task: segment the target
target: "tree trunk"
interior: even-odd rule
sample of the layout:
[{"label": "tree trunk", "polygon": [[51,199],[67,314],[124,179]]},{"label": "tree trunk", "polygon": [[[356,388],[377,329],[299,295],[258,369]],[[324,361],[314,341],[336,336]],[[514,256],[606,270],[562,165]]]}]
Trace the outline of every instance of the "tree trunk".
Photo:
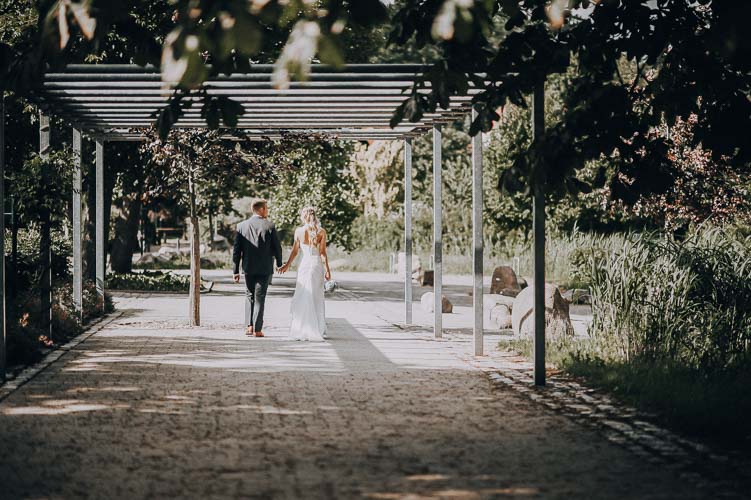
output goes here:
[{"label": "tree trunk", "polygon": [[196,199],[195,188],[192,177],[193,176],[189,176],[190,216],[190,234],[191,256],[190,273],[189,318],[191,326],[200,326],[200,238],[198,218],[196,212]]},{"label": "tree trunk", "polygon": [[140,196],[134,196],[128,201],[123,203],[124,217],[119,217],[115,224],[115,232],[112,244],[110,258],[110,264],[114,273],[128,273],[132,272],[133,264],[133,256],[139,248],[138,233],[141,210]]}]

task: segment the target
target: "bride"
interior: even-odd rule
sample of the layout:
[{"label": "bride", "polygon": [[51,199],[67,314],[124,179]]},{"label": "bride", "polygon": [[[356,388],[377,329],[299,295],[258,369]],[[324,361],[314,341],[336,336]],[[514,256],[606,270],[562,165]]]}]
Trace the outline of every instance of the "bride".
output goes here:
[{"label": "bride", "polygon": [[287,261],[280,269],[280,273],[285,273],[290,267],[298,253],[302,252],[302,260],[298,270],[295,290],[291,305],[291,322],[290,333],[296,340],[315,341],[323,341],[326,337],[326,331],[324,297],[324,280],[331,280],[331,275],[326,248],[326,231],[320,226],[314,206],[301,209],[301,221],[303,225],[295,230],[293,248]]}]

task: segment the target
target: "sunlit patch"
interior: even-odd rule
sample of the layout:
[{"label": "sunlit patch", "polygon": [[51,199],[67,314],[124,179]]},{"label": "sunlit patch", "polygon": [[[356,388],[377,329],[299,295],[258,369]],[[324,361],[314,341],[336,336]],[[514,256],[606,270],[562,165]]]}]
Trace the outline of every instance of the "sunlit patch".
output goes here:
[{"label": "sunlit patch", "polygon": [[171,400],[184,401],[193,402],[197,401],[195,399],[184,396],[176,395],[169,395],[164,398],[166,399]]},{"label": "sunlit patch", "polygon": [[433,481],[440,481],[449,479],[451,477],[441,474],[420,474],[416,475],[407,476],[405,479],[409,481],[422,481],[426,482]]},{"label": "sunlit patch", "polygon": [[487,489],[480,490],[484,494],[500,495],[511,496],[535,496],[540,494],[539,488],[531,487],[511,487],[507,488]]},{"label": "sunlit patch", "polygon": [[91,357],[114,356],[121,355],[129,351],[125,350],[105,350],[101,351],[89,351],[83,352],[84,356]]},{"label": "sunlit patch", "polygon": [[293,410],[265,405],[257,405],[240,404],[236,405],[203,407],[204,409],[209,410],[229,411],[234,410],[251,410],[257,413],[262,414],[289,415],[312,415],[312,411],[300,410]]},{"label": "sunlit patch", "polygon": [[82,402],[80,400],[72,399],[73,400],[67,399],[69,400],[61,399],[55,399],[51,400],[47,400],[41,403],[46,406],[59,406],[74,405]]},{"label": "sunlit patch", "polygon": [[82,363],[75,366],[67,367],[62,370],[66,372],[80,372],[101,371],[109,371],[105,370],[95,363]]},{"label": "sunlit patch", "polygon": [[103,392],[136,392],[141,390],[141,388],[132,386],[124,386],[120,387],[116,386],[107,386],[103,387],[79,387],[68,389],[65,392],[69,394],[90,393]]},{"label": "sunlit patch", "polygon": [[16,407],[3,409],[3,414],[8,415],[61,415],[79,412],[96,411],[110,409],[112,406],[100,404],[90,404],[78,403],[64,406],[36,406]]},{"label": "sunlit patch", "polygon": [[480,498],[480,492],[476,491],[466,490],[451,489],[438,491],[433,492],[433,498],[450,499],[471,499]]},{"label": "sunlit patch", "polygon": [[[511,496],[518,497],[539,495],[540,491],[538,488],[530,487],[509,487],[507,488],[484,488],[476,490],[460,489],[454,489],[438,490],[418,493],[398,492],[378,492],[365,494],[366,498],[381,500],[444,500],[448,499],[465,500],[469,500],[491,496]],[[437,473],[435,476],[445,477]],[[421,477],[419,475],[409,477]],[[434,476],[432,475],[423,475],[426,476]]]}]

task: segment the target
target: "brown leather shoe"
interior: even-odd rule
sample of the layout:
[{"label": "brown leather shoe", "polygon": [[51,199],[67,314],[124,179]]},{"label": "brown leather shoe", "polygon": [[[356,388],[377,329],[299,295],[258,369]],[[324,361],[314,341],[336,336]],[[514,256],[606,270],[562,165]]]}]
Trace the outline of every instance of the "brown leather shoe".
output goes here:
[{"label": "brown leather shoe", "polygon": [[246,330],[246,335],[249,336],[253,336],[254,334],[254,327],[252,326],[248,326]]},{"label": "brown leather shoe", "polygon": [[255,337],[264,337],[264,335],[261,331],[257,331],[256,333],[255,331]]}]

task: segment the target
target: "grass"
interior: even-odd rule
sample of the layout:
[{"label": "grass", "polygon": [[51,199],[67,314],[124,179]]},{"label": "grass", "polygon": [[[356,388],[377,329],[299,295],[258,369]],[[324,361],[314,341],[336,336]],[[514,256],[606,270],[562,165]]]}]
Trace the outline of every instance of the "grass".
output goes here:
[{"label": "grass", "polygon": [[748,416],[751,411],[751,400],[748,396],[748,388],[751,383],[751,367],[746,363],[721,372],[704,374],[693,369],[671,363],[640,360],[633,360],[629,362],[605,362],[596,358],[572,357],[563,361],[562,368],[572,375],[585,378],[590,385],[609,391],[630,404],[655,413],[668,425],[696,436],[720,441],[726,445],[751,444],[751,432],[748,426]]},{"label": "grass", "polygon": [[[741,362],[721,372],[702,373],[694,369],[665,361],[661,362],[644,360],[616,361],[575,354],[588,341],[569,339],[549,340],[546,344],[546,355],[547,361],[572,376],[584,379],[587,386],[604,390],[614,395],[623,402],[642,410],[656,414],[664,425],[697,437],[714,441],[722,445],[738,448],[751,446],[751,431],[747,423],[751,408],[751,398],[748,394],[748,388],[751,384],[751,365],[747,362]],[[528,338],[502,340],[498,349],[514,351],[531,361],[533,356],[533,341]]]}]

